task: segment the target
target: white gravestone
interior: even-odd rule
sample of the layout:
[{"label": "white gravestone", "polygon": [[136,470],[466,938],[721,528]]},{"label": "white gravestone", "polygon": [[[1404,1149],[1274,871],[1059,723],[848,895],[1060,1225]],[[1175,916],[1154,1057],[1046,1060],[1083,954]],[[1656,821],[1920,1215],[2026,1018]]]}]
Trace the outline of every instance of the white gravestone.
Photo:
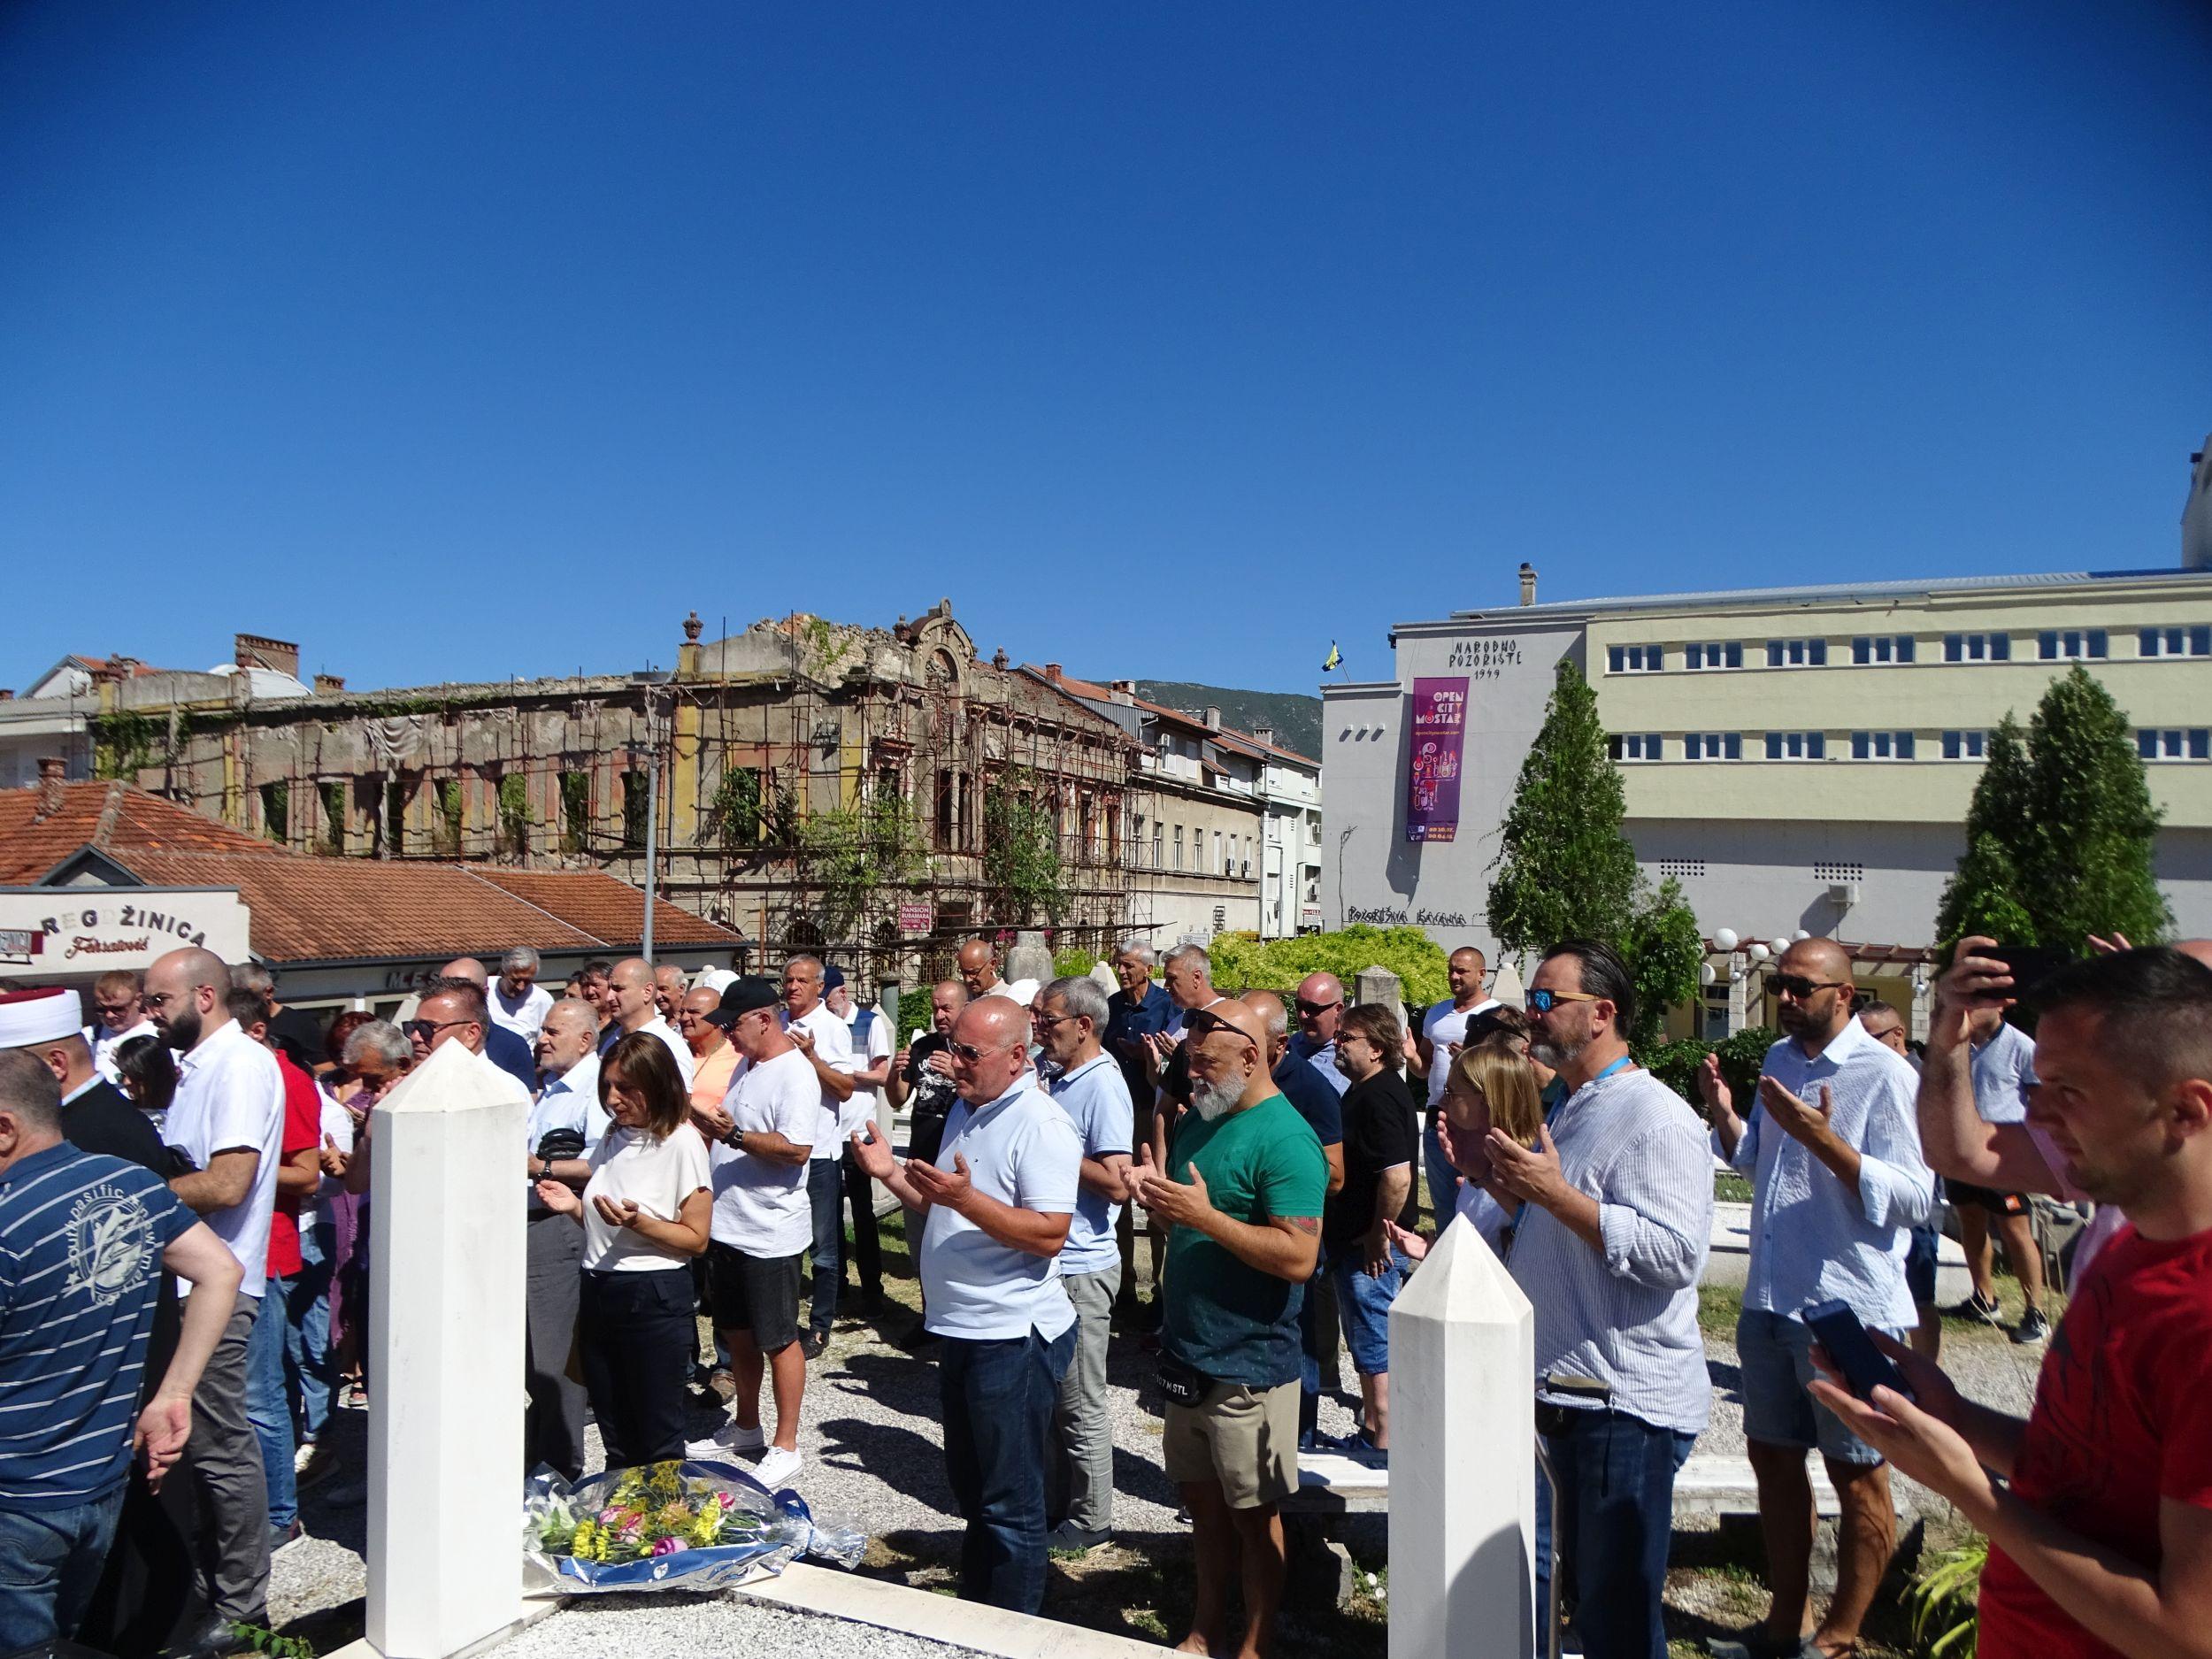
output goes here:
[{"label": "white gravestone", "polygon": [[1534,1650],[1534,1394],[1532,1310],[1522,1292],[1471,1225],[1456,1218],[1444,1232],[1389,1310],[1391,1427],[1389,1654],[1392,1659],[1526,1659]]},{"label": "white gravestone", "polygon": [[448,1042],[398,1084],[374,1111],[372,1149],[371,1333],[366,1639],[387,1659],[446,1659],[509,1629],[521,1617],[525,1233],[524,1147],[527,1107],[518,1082],[457,1042]]}]

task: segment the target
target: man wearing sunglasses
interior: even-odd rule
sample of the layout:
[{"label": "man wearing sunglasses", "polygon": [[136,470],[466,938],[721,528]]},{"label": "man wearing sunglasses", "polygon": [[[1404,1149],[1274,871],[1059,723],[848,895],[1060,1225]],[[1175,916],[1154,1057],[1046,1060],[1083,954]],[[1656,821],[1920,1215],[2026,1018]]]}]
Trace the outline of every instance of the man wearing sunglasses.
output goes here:
[{"label": "man wearing sunglasses", "polygon": [[1303,979],[1295,991],[1294,1008],[1300,1032],[1291,1041],[1290,1053],[1309,1062],[1340,1096],[1349,1088],[1349,1080],[1335,1065],[1335,1041],[1345,1008],[1345,995],[1340,980],[1332,973],[1318,971]]},{"label": "man wearing sunglasses", "polygon": [[[1699,1069],[1699,1089],[1712,1116],[1715,1149],[1754,1181],[1748,1273],[1737,1333],[1748,1453],[1756,1479],[1771,1599],[1765,1622],[1713,1648],[1717,1655],[1850,1654],[1894,1543],[1894,1512],[1886,1463],[1811,1394],[1813,1336],[1798,1315],[1809,1305],[1839,1298],[1866,1326],[1901,1337],[1917,1324],[1906,1272],[1910,1228],[1926,1219],[1934,1206],[1934,1178],[1922,1156],[1913,1105],[1918,1080],[1909,1063],[1868,1033],[1855,1016],[1850,957],[1832,939],[1804,939],[1788,948],[1770,979],[1785,1037],[1767,1052],[1753,1110],[1740,1118],[1715,1055]],[[1808,1591],[1814,1526],[1806,1454],[1818,1448],[1839,1500],[1838,1586],[1819,1628],[1813,1629]]]},{"label": "man wearing sunglasses", "polygon": [[[1655,1659],[1667,1651],[1661,1603],[1671,1536],[1674,1477],[1708,1418],[1711,1392],[1698,1322],[1698,1285],[1710,1240],[1713,1210],[1712,1158],[1702,1124],[1679,1096],[1631,1061],[1625,1036],[1635,1010],[1633,985],[1619,955],[1601,942],[1571,940],[1551,947],[1532,979],[1526,1004],[1533,1058],[1555,1071],[1567,1091],[1532,1150],[1494,1128],[1485,1141],[1495,1179],[1521,1210],[1508,1267],[1533,1306],[1539,1430],[1558,1488],[1557,1563],[1561,1596],[1590,1659]],[[1536,1607],[1550,1608],[1553,1494],[1539,1473]]]},{"label": "man wearing sunglasses", "polygon": [[968,1532],[962,1554],[961,1596],[1034,1615],[1043,1601],[1047,1555],[1045,1463],[1051,1413],[1074,1352],[1076,1313],[1060,1280],[1058,1263],[1079,1200],[1084,1148],[1069,1115],[1039,1087],[1028,1059],[1030,1010],[1005,995],[986,995],[971,1002],[956,1023],[950,1046],[956,1096],[935,1162],[898,1160],[870,1125],[856,1131],[849,1142],[862,1169],[911,1210],[926,1212],[918,1253],[927,1329],[943,1340],[940,1367],[941,1425],[949,1481]]}]

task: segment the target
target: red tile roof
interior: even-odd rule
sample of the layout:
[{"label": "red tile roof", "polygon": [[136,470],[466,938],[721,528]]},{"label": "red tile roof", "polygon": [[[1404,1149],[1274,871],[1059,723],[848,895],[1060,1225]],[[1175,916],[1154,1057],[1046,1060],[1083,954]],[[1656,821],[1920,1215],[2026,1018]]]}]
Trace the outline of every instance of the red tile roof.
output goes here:
[{"label": "red tile roof", "polygon": [[[250,908],[254,954],[272,963],[495,955],[517,944],[552,952],[634,950],[641,941],[642,891],[600,871],[527,871],[479,865],[319,856],[292,853],[145,792],[119,783],[88,782],[65,786],[61,810],[37,819],[38,788],[0,790],[0,885],[28,885],[81,849],[92,846],[151,886],[234,887]],[[676,947],[733,949],[741,936],[661,899],[655,905],[655,942]]]},{"label": "red tile roof", "polygon": [[127,864],[127,853],[144,851],[223,852],[281,856],[278,849],[256,836],[219,823],[189,809],[122,783],[93,780],[65,784],[60,810],[43,818],[37,816],[43,791],[36,786],[0,790],[0,885],[24,885],[35,881],[69,855],[90,845]]},{"label": "red tile roof", "polygon": [[[1202,719],[1186,712],[1131,695],[1126,705],[1172,719],[1232,747],[1279,755],[1309,766],[1318,766],[1318,761],[1239,730],[1226,726],[1207,727]],[[1113,703],[1117,699],[1110,688],[1061,672],[1056,676],[1036,665],[1024,664],[1024,671],[1080,700]]]}]

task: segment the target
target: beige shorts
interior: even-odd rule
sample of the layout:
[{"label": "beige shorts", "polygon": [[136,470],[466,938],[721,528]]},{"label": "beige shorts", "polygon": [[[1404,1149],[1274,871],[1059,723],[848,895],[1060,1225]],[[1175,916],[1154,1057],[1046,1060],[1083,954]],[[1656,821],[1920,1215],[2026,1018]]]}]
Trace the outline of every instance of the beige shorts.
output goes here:
[{"label": "beige shorts", "polygon": [[1280,1502],[1296,1491],[1299,1482],[1297,1458],[1299,1385],[1295,1379],[1260,1392],[1239,1384],[1215,1383],[1202,1403],[1195,1407],[1167,1406],[1164,1434],[1164,1463],[1168,1479],[1179,1484],[1212,1481],[1220,1486],[1231,1509],[1248,1509]]}]

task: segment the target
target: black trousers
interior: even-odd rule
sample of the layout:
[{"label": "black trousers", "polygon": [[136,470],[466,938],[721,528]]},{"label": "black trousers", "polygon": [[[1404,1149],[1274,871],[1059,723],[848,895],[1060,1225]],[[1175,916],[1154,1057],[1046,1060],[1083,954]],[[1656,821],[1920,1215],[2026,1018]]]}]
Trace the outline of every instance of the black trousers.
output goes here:
[{"label": "black trousers", "polygon": [[881,1298],[882,1290],[881,1249],[874,1206],[874,1182],[860,1168],[856,1156],[849,1144],[841,1154],[844,1194],[851,1210],[853,1239],[852,1259],[856,1266],[864,1298],[872,1304]]},{"label": "black trousers", "polygon": [[696,1351],[693,1280],[685,1265],[672,1264],[667,1269],[582,1273],[579,1315],[580,1348],[585,1384],[603,1438],[608,1469],[628,1467],[682,1456],[686,1388]]}]

